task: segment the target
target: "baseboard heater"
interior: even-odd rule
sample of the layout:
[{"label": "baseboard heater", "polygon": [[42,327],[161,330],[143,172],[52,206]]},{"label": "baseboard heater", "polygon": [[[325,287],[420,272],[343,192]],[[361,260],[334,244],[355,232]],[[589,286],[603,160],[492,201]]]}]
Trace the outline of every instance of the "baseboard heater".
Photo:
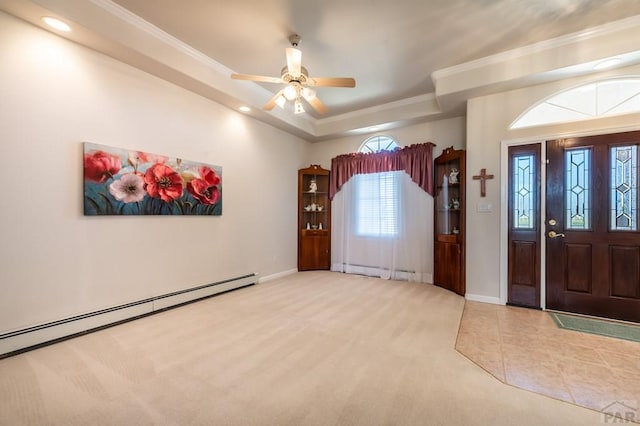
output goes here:
[{"label": "baseboard heater", "polygon": [[[382,275],[382,271],[388,271],[391,269],[377,266],[370,266],[358,264],[349,264],[343,263],[341,264],[337,263],[332,265],[332,271],[349,273],[359,275],[372,276],[376,276],[378,277]],[[397,269],[393,272],[403,278],[407,278],[411,274],[415,274],[415,271],[412,271],[404,269]]]},{"label": "baseboard heater", "polygon": [[153,297],[100,310],[0,334],[0,359],[50,344],[138,318],[230,291],[256,284],[259,278],[257,274],[250,274],[196,287]]}]

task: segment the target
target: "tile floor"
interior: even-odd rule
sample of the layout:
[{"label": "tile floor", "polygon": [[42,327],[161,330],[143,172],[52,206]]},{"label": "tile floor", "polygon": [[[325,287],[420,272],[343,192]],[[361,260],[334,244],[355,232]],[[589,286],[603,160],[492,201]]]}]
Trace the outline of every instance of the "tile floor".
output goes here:
[{"label": "tile floor", "polygon": [[558,328],[548,314],[542,311],[466,301],[457,340],[456,350],[503,382],[524,389],[599,411],[632,412],[633,419],[640,424],[640,343],[577,332]]}]

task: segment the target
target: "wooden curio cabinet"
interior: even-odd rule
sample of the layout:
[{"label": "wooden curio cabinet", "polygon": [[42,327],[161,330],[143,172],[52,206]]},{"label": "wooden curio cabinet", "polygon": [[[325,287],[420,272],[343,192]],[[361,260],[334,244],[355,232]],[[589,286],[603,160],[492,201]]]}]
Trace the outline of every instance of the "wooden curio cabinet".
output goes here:
[{"label": "wooden curio cabinet", "polygon": [[434,214],[434,230],[435,234],[434,243],[434,284],[464,296],[465,291],[465,204],[466,154],[464,150],[456,150],[451,147],[444,149],[441,155],[434,160],[434,181],[435,185]]},{"label": "wooden curio cabinet", "polygon": [[324,169],[317,165],[298,170],[298,271],[313,270],[330,270],[330,257],[331,213],[329,195],[329,170]]}]

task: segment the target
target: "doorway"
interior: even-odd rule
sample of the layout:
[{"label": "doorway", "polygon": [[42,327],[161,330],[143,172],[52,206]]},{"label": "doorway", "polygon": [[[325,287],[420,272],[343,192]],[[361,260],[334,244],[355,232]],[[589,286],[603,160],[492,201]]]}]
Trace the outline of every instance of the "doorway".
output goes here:
[{"label": "doorway", "polygon": [[638,226],[638,175],[640,132],[622,133],[552,140],[547,142],[546,193],[546,218],[544,228],[546,247],[546,307],[550,309],[629,321],[640,322],[640,234]]}]

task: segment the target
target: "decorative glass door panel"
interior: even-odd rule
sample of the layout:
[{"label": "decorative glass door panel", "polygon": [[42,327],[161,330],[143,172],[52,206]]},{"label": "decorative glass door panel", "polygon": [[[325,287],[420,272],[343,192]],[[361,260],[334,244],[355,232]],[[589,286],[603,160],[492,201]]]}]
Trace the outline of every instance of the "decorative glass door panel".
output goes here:
[{"label": "decorative glass door panel", "polygon": [[534,229],[537,219],[537,203],[536,205],[537,194],[536,157],[534,154],[528,153],[514,155],[512,161],[513,197],[515,205],[511,213],[513,216],[513,227],[519,229]]},{"label": "decorative glass door panel", "polygon": [[590,202],[591,180],[590,181],[591,158],[591,148],[580,148],[578,149],[570,149],[565,151],[565,176],[566,180],[565,187],[566,194],[565,207],[566,217],[565,221],[567,229],[580,230],[590,229],[590,215],[591,211]]},{"label": "decorative glass door panel", "polygon": [[611,184],[609,189],[610,193],[611,206],[610,217],[610,229],[613,231],[637,231],[637,209],[638,205],[637,194],[637,164],[638,158],[637,145],[629,145],[627,146],[616,146],[610,148],[611,170],[610,182]]}]

